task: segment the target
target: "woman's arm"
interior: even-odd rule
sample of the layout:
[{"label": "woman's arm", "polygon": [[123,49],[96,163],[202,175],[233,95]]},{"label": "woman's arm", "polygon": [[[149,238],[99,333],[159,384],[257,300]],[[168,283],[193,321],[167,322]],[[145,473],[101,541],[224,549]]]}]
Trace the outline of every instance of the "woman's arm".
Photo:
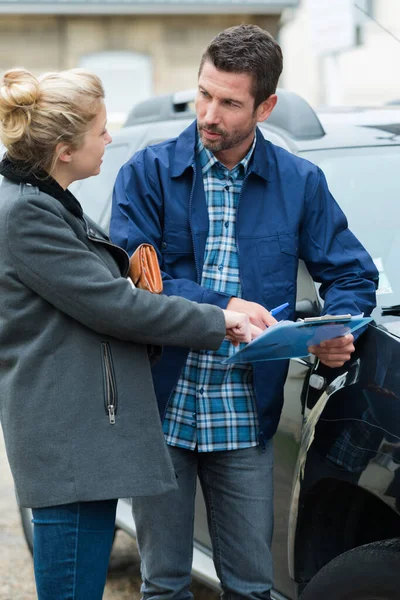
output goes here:
[{"label": "woman's arm", "polygon": [[7,224],[7,237],[9,253],[21,281],[28,287],[58,309],[93,330],[121,339],[145,344],[186,346],[198,349],[204,348],[217,349],[225,336],[226,332],[225,318],[222,309],[208,305],[200,305],[178,297],[157,296],[134,288],[122,277],[115,278],[104,262],[79,239],[63,217],[61,207],[49,196],[42,194],[22,196],[10,205]]}]

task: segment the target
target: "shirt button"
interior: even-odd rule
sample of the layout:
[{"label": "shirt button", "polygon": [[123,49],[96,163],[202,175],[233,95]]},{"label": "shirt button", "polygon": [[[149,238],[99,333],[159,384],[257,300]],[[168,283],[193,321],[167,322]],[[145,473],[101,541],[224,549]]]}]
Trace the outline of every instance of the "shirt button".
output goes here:
[{"label": "shirt button", "polygon": [[196,418],[196,412],[193,412],[192,415],[193,418]]},{"label": "shirt button", "polygon": [[162,242],[161,247],[161,248],[165,250],[167,248],[167,244],[166,242]]},{"label": "shirt button", "polygon": [[218,268],[219,271],[222,271],[223,269],[223,265],[219,265]]},{"label": "shirt button", "polygon": [[204,393],[204,389],[202,386],[199,390],[199,393],[202,394]]},{"label": "shirt button", "polygon": [[229,227],[229,223],[227,220],[224,224],[225,228],[228,228]]}]

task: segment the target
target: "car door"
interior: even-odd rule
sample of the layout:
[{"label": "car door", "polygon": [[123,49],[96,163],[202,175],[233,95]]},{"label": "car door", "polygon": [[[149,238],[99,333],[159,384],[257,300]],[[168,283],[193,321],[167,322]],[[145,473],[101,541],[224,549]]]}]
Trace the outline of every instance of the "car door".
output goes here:
[{"label": "car door", "polygon": [[[284,403],[278,428],[274,438],[274,533],[272,551],[274,564],[275,582],[274,588],[288,598],[295,598],[295,588],[294,583],[289,573],[288,536],[293,483],[301,440],[304,406],[304,391],[314,360],[310,357],[305,360],[301,359],[290,359],[289,370],[284,389]],[[315,285],[304,263],[301,260],[299,264],[296,306],[299,316],[310,316],[320,314],[320,302]]]}]

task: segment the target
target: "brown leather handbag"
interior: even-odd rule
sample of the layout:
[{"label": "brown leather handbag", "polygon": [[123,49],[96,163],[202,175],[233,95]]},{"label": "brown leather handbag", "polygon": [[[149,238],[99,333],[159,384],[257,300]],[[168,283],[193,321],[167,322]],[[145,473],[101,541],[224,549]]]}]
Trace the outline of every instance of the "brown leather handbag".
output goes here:
[{"label": "brown leather handbag", "polygon": [[155,248],[151,244],[143,243],[136,250],[130,258],[129,275],[135,286],[141,289],[149,291],[156,294],[162,293],[163,289],[163,285],[161,273]]}]

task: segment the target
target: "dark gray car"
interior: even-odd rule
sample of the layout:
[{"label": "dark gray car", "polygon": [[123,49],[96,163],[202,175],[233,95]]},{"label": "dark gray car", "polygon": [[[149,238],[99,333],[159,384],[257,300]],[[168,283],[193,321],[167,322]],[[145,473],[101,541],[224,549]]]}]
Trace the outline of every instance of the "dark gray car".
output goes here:
[{"label": "dark gray car", "polygon": [[[319,165],[324,171],[333,194],[347,215],[350,227],[371,254],[380,273],[378,305],[373,314],[375,320],[362,337],[352,358],[342,369],[329,369],[311,360],[292,360],[285,388],[285,402],[279,428],[275,438],[275,530],[273,548],[276,582],[272,597],[276,600],[296,600],[303,591],[303,600],[395,600],[400,598],[400,407],[400,212],[398,200],[400,188],[400,127],[393,121],[389,108],[387,121],[374,126],[373,117],[364,125],[342,124],[339,117],[324,127],[312,109],[295,94],[280,90],[278,104],[268,121],[260,126],[264,136],[274,143]],[[90,216],[107,230],[110,218],[112,188],[119,168],[136,151],[146,146],[178,135],[194,118],[192,107],[194,92],[152,99],[135,107],[124,128],[114,135],[113,145],[108,145],[101,175],[78,183],[73,190]],[[218,583],[212,561],[204,503],[200,491],[197,496],[193,574],[217,589]],[[301,262],[298,277],[297,316],[317,316],[322,309],[317,287]],[[135,530],[128,500],[120,500],[116,524],[134,536]],[[32,538],[28,511],[22,511],[28,541]]]}]

